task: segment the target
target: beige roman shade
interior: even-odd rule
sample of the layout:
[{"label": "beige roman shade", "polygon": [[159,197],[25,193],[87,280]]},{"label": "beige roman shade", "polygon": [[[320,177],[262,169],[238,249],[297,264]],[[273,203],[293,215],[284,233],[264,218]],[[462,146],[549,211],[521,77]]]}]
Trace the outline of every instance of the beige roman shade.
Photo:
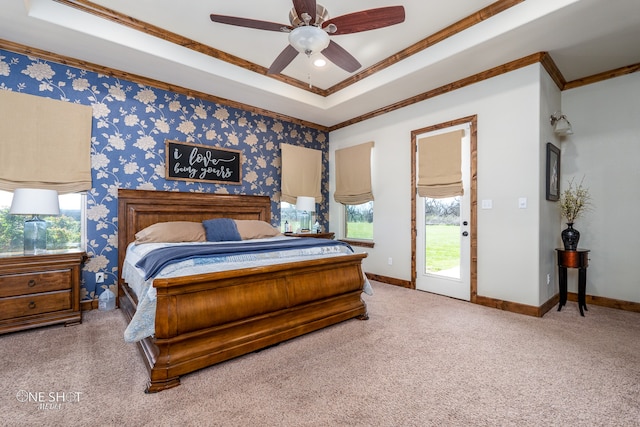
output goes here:
[{"label": "beige roman shade", "polygon": [[461,139],[463,135],[462,129],[454,131],[418,139],[418,177],[417,190],[420,197],[441,198],[453,197],[463,194],[463,189],[461,167]]},{"label": "beige roman shade", "polygon": [[317,204],[322,202],[321,188],[322,170],[322,152],[318,150],[286,144],[281,144],[282,166],[281,200],[294,205],[298,196],[303,196],[314,197]]},{"label": "beige roman shade", "polygon": [[347,205],[357,205],[369,202],[374,200],[372,192],[371,181],[371,151],[374,145],[373,141],[355,146],[342,149],[336,150],[335,154],[336,174],[336,189],[334,196],[334,201]]},{"label": "beige roman shade", "polygon": [[91,189],[91,147],[92,107],[4,90],[0,90],[0,189],[10,191],[19,188],[55,189],[60,193],[85,191]]}]

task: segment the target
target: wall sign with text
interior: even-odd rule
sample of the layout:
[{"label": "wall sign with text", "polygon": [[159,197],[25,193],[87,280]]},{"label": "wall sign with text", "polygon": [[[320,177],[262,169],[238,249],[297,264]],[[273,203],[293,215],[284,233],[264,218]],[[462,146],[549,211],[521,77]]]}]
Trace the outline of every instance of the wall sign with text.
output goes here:
[{"label": "wall sign with text", "polygon": [[225,149],[190,143],[166,140],[166,179],[212,182],[230,184],[241,184],[242,151],[237,150]]}]

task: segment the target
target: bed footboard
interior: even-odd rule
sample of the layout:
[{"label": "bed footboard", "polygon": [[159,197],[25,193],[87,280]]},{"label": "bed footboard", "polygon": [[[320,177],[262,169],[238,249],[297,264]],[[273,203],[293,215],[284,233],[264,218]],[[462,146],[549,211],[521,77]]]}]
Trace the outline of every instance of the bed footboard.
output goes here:
[{"label": "bed footboard", "polygon": [[[367,254],[354,254],[338,257],[170,279],[155,279],[154,286],[157,290],[156,333],[154,338],[143,340],[139,345],[151,378],[146,392],[156,392],[179,385],[181,375],[245,354],[252,352],[351,318],[367,319],[366,305],[361,298],[365,278],[362,272],[361,261]],[[121,307],[132,316],[135,304],[125,288]]]}]

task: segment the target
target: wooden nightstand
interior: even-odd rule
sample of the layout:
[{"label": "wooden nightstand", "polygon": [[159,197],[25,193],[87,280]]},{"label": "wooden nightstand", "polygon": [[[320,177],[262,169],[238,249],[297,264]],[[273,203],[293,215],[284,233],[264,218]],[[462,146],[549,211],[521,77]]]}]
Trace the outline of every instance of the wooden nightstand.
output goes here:
[{"label": "wooden nightstand", "polygon": [[325,232],[321,233],[283,233],[287,236],[294,237],[305,237],[318,238],[333,239],[334,237],[334,233],[332,232]]},{"label": "wooden nightstand", "polygon": [[50,253],[38,255],[24,255],[0,257],[0,334],[60,323],[68,325],[81,323],[80,297],[81,265],[87,255],[83,252],[72,251],[60,253]]}]

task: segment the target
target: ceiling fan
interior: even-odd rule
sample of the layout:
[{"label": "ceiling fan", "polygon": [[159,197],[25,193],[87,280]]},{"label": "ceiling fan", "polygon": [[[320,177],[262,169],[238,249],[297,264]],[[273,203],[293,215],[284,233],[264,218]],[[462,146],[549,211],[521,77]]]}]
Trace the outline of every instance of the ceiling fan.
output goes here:
[{"label": "ceiling fan", "polygon": [[310,56],[319,52],[336,65],[348,72],[354,72],[362,66],[357,59],[335,42],[328,37],[332,35],[350,34],[382,28],[404,22],[405,16],[404,6],[395,6],[370,9],[343,15],[330,19],[327,10],[315,0],[293,0],[293,7],[289,14],[290,25],[230,16],[211,14],[210,19],[214,22],[256,29],[289,33],[289,44],[277,57],[268,70],[268,74],[278,74],[288,66],[300,52]]}]

